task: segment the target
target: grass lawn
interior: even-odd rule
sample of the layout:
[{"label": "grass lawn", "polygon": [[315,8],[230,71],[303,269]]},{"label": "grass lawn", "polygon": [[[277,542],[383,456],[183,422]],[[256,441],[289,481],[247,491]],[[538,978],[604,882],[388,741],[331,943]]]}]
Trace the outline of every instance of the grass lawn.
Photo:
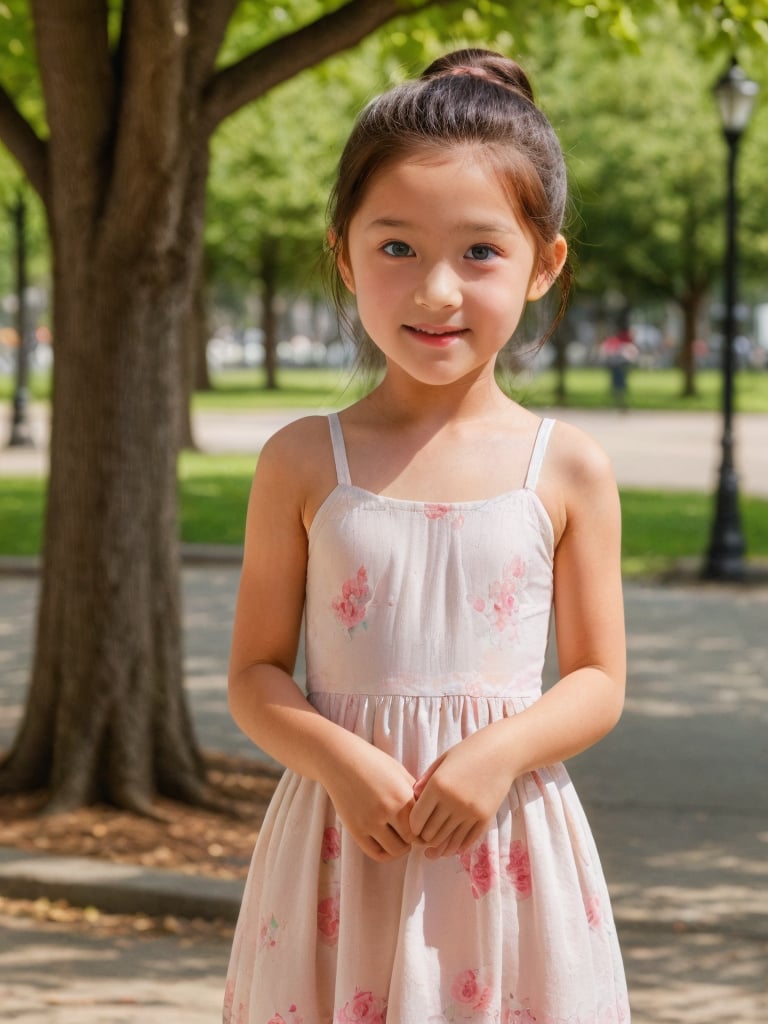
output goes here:
[{"label": "grass lawn", "polygon": [[[194,409],[220,409],[334,408],[349,404],[366,391],[363,381],[349,375],[349,371],[317,369],[286,369],[278,372],[279,390],[270,392],[263,390],[263,376],[260,371],[230,371],[216,375],[214,391],[195,395]],[[714,370],[700,371],[697,379],[698,397],[686,399],[681,397],[682,378],[679,370],[632,370],[629,377],[628,404],[631,408],[676,411],[711,411],[721,409],[721,374]],[[574,408],[607,409],[612,407],[608,374],[604,368],[589,367],[570,370],[567,374],[567,404]],[[735,379],[735,401],[737,412],[768,412],[768,373],[740,372]],[[546,407],[554,405],[556,392],[556,375],[549,369],[530,379],[520,379],[512,388],[513,397],[531,407]]]},{"label": "grass lawn", "polygon": [[[711,495],[701,493],[648,491],[625,489],[622,494],[624,545],[623,560],[625,576],[642,577],[667,569],[678,559],[703,558],[709,539],[713,507]],[[249,456],[219,456],[185,453],[179,462],[180,537],[185,543],[242,544],[245,514],[254,460]],[[7,478],[2,481],[2,515],[0,519],[0,555],[29,555],[39,552],[43,503],[43,480],[29,478]],[[742,502],[743,526],[750,558],[768,558],[768,500],[743,497]]]},{"label": "grass lawn", "polygon": [[[697,377],[697,396],[693,398],[681,398],[682,378],[680,370],[646,370],[632,369],[628,377],[628,404],[630,408],[666,411],[705,411],[720,410],[722,401],[722,378],[718,370],[699,371]],[[612,404],[609,388],[608,371],[602,368],[587,367],[567,371],[566,384],[569,407],[597,409],[611,408]],[[740,372],[735,377],[735,407],[738,412],[768,412],[768,373]],[[552,405],[555,401],[556,389],[556,378],[553,371],[545,371],[534,378],[514,395],[526,405],[539,407]]]},{"label": "grass lawn", "polygon": [[[366,389],[362,380],[351,376],[348,370],[282,368],[278,372],[279,389],[273,392],[264,390],[264,376],[261,370],[231,370],[214,375],[214,391],[195,394],[193,401],[194,408],[200,410],[279,409],[302,408],[315,409],[340,407],[355,401]],[[674,369],[654,370],[634,369],[629,374],[628,403],[631,408],[677,411],[696,410],[719,410],[721,406],[721,376],[718,370],[700,371],[697,377],[698,396],[684,400],[680,395],[682,380],[680,371]],[[567,374],[567,404],[574,408],[611,408],[611,403],[607,370],[597,367],[570,369]],[[768,412],[768,372],[742,372],[735,377],[735,400],[737,412]],[[556,378],[553,371],[547,370],[530,379],[520,379],[513,387],[513,395],[528,406],[545,407],[555,404]],[[31,394],[34,399],[46,399],[48,391],[48,377],[36,375],[31,380]],[[10,377],[0,377],[0,402],[11,400],[13,385]]]}]

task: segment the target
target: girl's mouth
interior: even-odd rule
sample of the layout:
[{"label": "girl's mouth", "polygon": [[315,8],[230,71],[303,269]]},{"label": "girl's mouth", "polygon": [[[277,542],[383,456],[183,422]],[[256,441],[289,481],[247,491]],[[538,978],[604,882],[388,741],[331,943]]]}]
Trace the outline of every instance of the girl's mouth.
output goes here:
[{"label": "girl's mouth", "polygon": [[430,326],[418,324],[414,325],[405,325],[406,330],[419,342],[436,347],[446,347],[465,333],[466,329],[453,326]]}]

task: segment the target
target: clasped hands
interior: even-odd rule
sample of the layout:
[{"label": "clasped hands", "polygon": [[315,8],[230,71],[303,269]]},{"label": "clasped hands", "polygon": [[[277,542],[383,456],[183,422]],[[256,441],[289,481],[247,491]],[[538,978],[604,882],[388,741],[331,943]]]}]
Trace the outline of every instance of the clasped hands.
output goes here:
[{"label": "clasped hands", "polygon": [[512,777],[498,763],[494,765],[481,733],[475,733],[440,755],[420,778],[415,779],[397,760],[363,740],[357,747],[351,771],[340,771],[326,786],[341,821],[363,851],[375,861],[386,862],[402,857],[414,846],[424,847],[427,858],[448,857],[465,851],[484,834],[511,785]]}]

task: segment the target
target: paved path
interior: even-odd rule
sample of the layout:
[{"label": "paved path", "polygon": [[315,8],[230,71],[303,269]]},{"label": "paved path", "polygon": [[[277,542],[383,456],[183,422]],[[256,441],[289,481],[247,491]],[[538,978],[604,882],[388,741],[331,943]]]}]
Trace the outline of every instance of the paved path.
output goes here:
[{"label": "paved path", "polygon": [[[579,426],[597,439],[612,458],[619,484],[632,487],[682,489],[713,492],[720,460],[720,416],[714,413],[633,411],[627,412],[572,410],[563,409],[548,413]],[[197,442],[204,451],[255,453],[275,430],[309,410],[257,411],[207,412],[196,414],[194,427]],[[768,409],[765,414],[737,414],[735,428],[735,457],[742,491],[747,494],[768,496]],[[34,405],[31,410],[32,431],[38,445],[35,449],[0,449],[0,475],[43,474],[46,470],[47,415],[42,406]]]},{"label": "paved path", "polygon": [[[27,920],[0,918],[0,925],[9,944],[0,950],[0,1002],[3,1021],[21,1024],[217,1024],[221,1019],[222,982],[226,969],[230,943],[225,937],[183,941],[171,936],[103,938],[55,925],[42,928]],[[649,933],[646,929],[622,928],[622,940],[631,993],[634,1024],[764,1024],[768,1018],[765,979],[768,944],[716,933]]]}]

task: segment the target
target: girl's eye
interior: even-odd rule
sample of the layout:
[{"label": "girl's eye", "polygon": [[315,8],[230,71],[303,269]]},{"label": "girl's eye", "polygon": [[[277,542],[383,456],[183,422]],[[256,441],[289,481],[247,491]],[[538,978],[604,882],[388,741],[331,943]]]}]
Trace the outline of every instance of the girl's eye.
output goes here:
[{"label": "girl's eye", "polygon": [[383,245],[383,251],[391,256],[398,257],[405,257],[413,255],[413,250],[408,244],[400,241],[393,241]]},{"label": "girl's eye", "polygon": [[466,254],[470,259],[478,261],[487,261],[497,254],[495,250],[489,244],[480,244],[470,247]]}]

